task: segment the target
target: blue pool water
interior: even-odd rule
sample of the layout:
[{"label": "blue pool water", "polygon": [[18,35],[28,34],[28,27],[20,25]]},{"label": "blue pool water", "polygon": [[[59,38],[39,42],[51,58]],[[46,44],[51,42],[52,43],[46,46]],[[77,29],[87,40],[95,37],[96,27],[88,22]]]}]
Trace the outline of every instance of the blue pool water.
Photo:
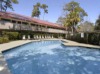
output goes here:
[{"label": "blue pool water", "polygon": [[100,74],[100,50],[96,49],[80,47],[71,47],[65,46],[61,44],[61,41],[42,41],[38,42],[34,42],[15,48],[14,48],[8,51],[4,52],[3,53],[6,60],[8,64],[9,69],[10,69],[12,74]]}]

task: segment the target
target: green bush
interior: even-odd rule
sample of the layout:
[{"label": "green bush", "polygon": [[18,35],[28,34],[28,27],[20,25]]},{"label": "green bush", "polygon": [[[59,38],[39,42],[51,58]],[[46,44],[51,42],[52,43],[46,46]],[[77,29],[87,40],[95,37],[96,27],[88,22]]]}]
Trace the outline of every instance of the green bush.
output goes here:
[{"label": "green bush", "polygon": [[9,38],[7,37],[0,37],[0,44],[9,42]]},{"label": "green bush", "polygon": [[3,41],[4,43],[9,42],[9,38],[7,37],[3,37]]},{"label": "green bush", "polygon": [[3,43],[3,37],[0,37],[0,44]]},{"label": "green bush", "polygon": [[89,38],[88,39],[89,43],[97,45],[99,45],[100,37],[99,38],[100,35],[99,34],[91,33],[90,35],[89,33]]},{"label": "green bush", "polygon": [[71,35],[69,39],[68,37],[68,39],[82,43],[87,43],[96,45],[100,45],[100,34],[98,33],[86,33],[84,34],[84,38],[81,38],[81,34],[79,33],[74,34],[72,37]]},{"label": "green bush", "polygon": [[9,37],[9,40],[17,40],[19,36],[19,33],[17,32],[5,32],[4,30],[3,35],[7,35],[5,36]]}]

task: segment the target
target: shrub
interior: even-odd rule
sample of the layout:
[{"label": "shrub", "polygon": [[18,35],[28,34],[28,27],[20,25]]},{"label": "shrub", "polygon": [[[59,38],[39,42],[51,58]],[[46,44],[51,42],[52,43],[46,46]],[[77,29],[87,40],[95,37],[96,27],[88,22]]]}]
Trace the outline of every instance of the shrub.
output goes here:
[{"label": "shrub", "polygon": [[[84,38],[81,38],[81,37],[80,33],[77,33],[75,34],[69,38],[68,39],[82,43],[87,43],[96,45],[100,45],[100,34],[98,33],[86,33],[84,34]],[[88,36],[87,37],[87,35],[88,35]]]},{"label": "shrub", "polygon": [[7,37],[3,37],[3,43],[9,42],[9,38]]},{"label": "shrub", "polygon": [[17,32],[5,32],[4,30],[3,35],[5,35],[9,37],[9,40],[17,40],[19,36],[19,33]]},{"label": "shrub", "polygon": [[0,37],[0,44],[3,43],[3,37]]},{"label": "shrub", "polygon": [[93,33],[89,34],[89,41],[88,39],[89,43],[97,45],[99,45],[100,37],[99,39],[99,34],[98,34]]},{"label": "shrub", "polygon": [[9,38],[4,36],[5,37],[0,37],[0,44],[4,43],[9,42]]}]

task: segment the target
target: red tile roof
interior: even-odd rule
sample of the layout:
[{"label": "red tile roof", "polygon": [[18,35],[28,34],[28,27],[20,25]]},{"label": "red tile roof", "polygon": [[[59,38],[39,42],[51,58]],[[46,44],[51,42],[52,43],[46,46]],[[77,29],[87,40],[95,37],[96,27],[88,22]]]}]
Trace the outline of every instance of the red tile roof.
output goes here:
[{"label": "red tile roof", "polygon": [[12,18],[10,19],[17,19],[25,21],[33,22],[34,23],[38,23],[38,25],[42,25],[46,26],[51,27],[62,29],[66,29],[64,27],[54,23],[49,22],[42,20],[30,17],[22,15],[16,14],[17,13],[7,12],[0,12],[0,17],[7,18],[8,19]]}]

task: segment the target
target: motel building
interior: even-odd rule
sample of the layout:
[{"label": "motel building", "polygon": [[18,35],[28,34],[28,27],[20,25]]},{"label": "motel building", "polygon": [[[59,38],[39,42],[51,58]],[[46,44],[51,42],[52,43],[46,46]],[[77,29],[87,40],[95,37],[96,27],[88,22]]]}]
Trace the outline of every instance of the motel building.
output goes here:
[{"label": "motel building", "polygon": [[12,32],[19,32],[21,36],[22,39],[28,39],[26,38],[31,39],[35,39],[50,38],[65,38],[67,32],[65,28],[59,25],[49,22],[41,20],[34,18],[21,15],[9,12],[0,12],[0,34],[1,36],[3,31]]}]

